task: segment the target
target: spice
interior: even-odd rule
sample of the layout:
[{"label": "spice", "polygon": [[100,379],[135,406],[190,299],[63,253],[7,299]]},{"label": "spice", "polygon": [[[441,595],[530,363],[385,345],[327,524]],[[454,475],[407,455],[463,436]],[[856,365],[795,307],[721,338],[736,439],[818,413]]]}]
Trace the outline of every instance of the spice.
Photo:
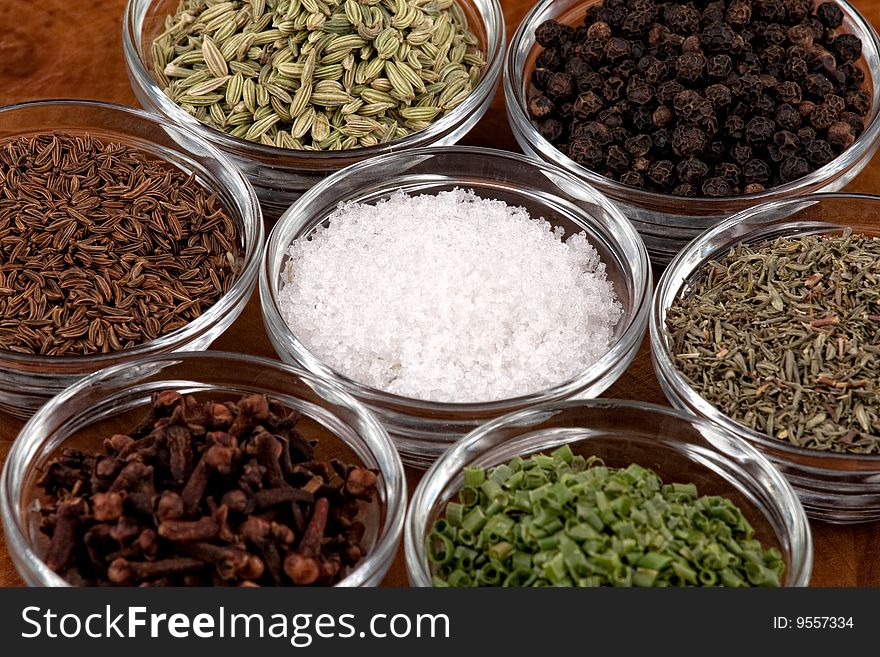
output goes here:
[{"label": "spice", "polygon": [[290,245],[286,267],[281,273],[280,310],[291,330],[316,357],[338,372],[365,385],[412,398],[451,402],[474,402],[513,397],[558,385],[584,371],[609,351],[622,310],[598,254],[582,232],[562,241],[562,230],[530,217],[525,209],[458,189],[433,195],[408,196],[401,191],[374,205],[347,202],[329,216],[329,225]]},{"label": "spice", "polygon": [[387,143],[425,128],[463,102],[480,79],[485,63],[478,39],[468,28],[467,16],[457,0],[387,0],[363,2],[356,0],[254,0],[250,1],[182,0],[175,14],[166,18],[165,29],[152,43],[152,73],[166,95],[197,119],[230,135],[269,146],[301,150],[345,150]]},{"label": "spice", "polygon": [[361,543],[366,527],[357,517],[362,503],[371,501],[376,494],[377,472],[360,466],[315,460],[314,441],[309,441],[296,429],[300,416],[261,395],[247,395],[234,402],[202,401],[169,390],[153,394],[151,412],[128,434],[114,434],[103,441],[104,454],[67,448],[48,466],[38,484],[46,493],[38,508],[44,517],[40,529],[51,538],[44,559],[48,566],[73,584],[167,586],[333,585],[366,553]]},{"label": "spice", "polygon": [[539,26],[534,35],[542,50],[538,53],[527,110],[540,134],[577,163],[601,175],[627,185],[680,196],[723,197],[755,193],[802,178],[836,158],[860,136],[872,104],[860,66],[861,40],[842,29],[842,10],[832,1],[814,5],[802,0],[724,0],[696,5],[662,0],[604,0],[589,6],[581,26],[572,27],[550,20]]},{"label": "spice", "polygon": [[26,354],[54,356],[86,355],[124,350],[179,329],[199,316],[230,288],[240,271],[241,250],[237,228],[216,195],[179,170],[126,145],[102,141],[88,134],[74,135],[55,132],[0,141],[0,349]]},{"label": "spice", "polygon": [[448,503],[444,515],[436,521],[428,538],[434,585],[455,587],[486,586],[778,586],[785,565],[777,548],[763,548],[739,508],[721,496],[699,496],[695,484],[663,484],[656,472],[634,463],[625,468],[606,467],[598,458],[575,455],[567,444],[548,455],[541,454],[489,468],[471,467],[464,469],[464,484],[456,501]]},{"label": "spice", "polygon": [[849,230],[839,235],[781,237],[771,242],[738,245],[723,258],[707,263],[667,312],[666,329],[675,364],[698,394],[739,423],[784,442],[809,449],[862,454],[880,454],[880,238],[851,234]]}]

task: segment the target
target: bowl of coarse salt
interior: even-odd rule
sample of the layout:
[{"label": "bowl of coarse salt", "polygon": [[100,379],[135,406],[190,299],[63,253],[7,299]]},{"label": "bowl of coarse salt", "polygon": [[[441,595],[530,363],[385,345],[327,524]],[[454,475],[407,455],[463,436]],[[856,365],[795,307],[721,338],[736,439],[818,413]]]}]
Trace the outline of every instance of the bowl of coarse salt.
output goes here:
[{"label": "bowl of coarse salt", "polygon": [[616,380],[634,358],[646,329],[652,275],[645,246],[630,222],[605,196],[555,166],[505,151],[454,146],[388,154],[346,168],[311,189],[286,211],[270,235],[260,282],[263,317],[270,340],[281,358],[338,383],[373,410],[389,431],[405,463],[426,467],[452,443],[486,420],[542,402],[598,396]]}]

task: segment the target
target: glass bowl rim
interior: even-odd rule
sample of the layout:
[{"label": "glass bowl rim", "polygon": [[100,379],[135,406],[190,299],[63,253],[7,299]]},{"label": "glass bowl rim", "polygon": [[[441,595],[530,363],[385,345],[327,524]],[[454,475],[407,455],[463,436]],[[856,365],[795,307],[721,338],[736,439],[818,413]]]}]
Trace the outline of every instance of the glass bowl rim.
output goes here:
[{"label": "glass bowl rim", "polygon": [[[769,479],[776,494],[773,498],[777,507],[793,524],[793,533],[788,537],[799,549],[800,561],[792,575],[795,586],[804,586],[808,583],[813,563],[813,543],[809,522],[801,502],[790,484],[776,467],[754,447],[731,432],[703,418],[669,407],[647,402],[606,398],[584,400],[564,400],[536,405],[494,419],[476,428],[443,453],[422,476],[411,497],[404,529],[404,548],[408,573],[414,586],[431,586],[431,578],[424,552],[424,536],[415,536],[417,516],[426,514],[429,507],[429,488],[439,486],[441,474],[449,468],[447,464],[483,453],[479,442],[488,434],[503,428],[512,427],[543,412],[554,412],[571,408],[608,409],[620,409],[648,415],[662,415],[697,426],[745,453]],[[457,470],[448,478],[447,485],[461,473]],[[765,519],[767,514],[762,506],[755,505]],[[622,432],[619,439],[626,440]],[[435,498],[430,504],[438,503]],[[539,449],[528,453],[538,453]]]},{"label": "glass bowl rim", "polygon": [[[49,107],[75,107],[93,110],[107,110],[132,117],[136,121],[149,123],[163,130],[175,132],[199,144],[210,158],[218,162],[225,173],[235,181],[236,188],[227,190],[235,196],[246,211],[242,217],[243,225],[241,230],[243,266],[241,272],[229,290],[223,294],[200,315],[180,328],[125,350],[90,355],[52,356],[25,354],[0,349],[0,359],[30,367],[38,367],[48,364],[63,368],[88,367],[91,371],[118,361],[146,355],[182,342],[184,346],[188,341],[218,321],[234,308],[236,300],[255,284],[265,245],[265,235],[261,207],[253,188],[244,175],[224,153],[185,126],[166,124],[158,117],[143,110],[111,102],[83,99],[58,98],[29,101],[0,106],[0,113]],[[181,147],[179,151],[194,160],[194,155]],[[47,127],[47,133],[58,129]],[[94,126],[98,131],[104,126]],[[205,159],[202,155],[198,161]]]},{"label": "glass bowl rim", "polygon": [[[33,548],[20,525],[19,503],[24,491],[12,490],[13,464],[20,468],[30,467],[30,458],[46,439],[43,426],[45,416],[56,413],[85,389],[102,380],[121,374],[134,365],[172,364],[176,361],[199,360],[214,360],[217,364],[241,362],[272,370],[282,370],[285,374],[294,376],[310,387],[314,385],[328,389],[342,401],[346,409],[354,413],[367,429],[367,433],[358,433],[373,454],[387,460],[391,468],[388,472],[380,471],[380,480],[391,494],[386,496],[382,530],[373,549],[335,586],[357,586],[374,571],[392,560],[398,549],[403,529],[408,496],[405,474],[400,457],[385,428],[366,407],[338,385],[299,367],[260,356],[225,351],[196,351],[149,355],[133,363],[124,363],[105,368],[83,378],[60,393],[38,410],[23,426],[7,454],[0,478],[0,517],[10,553],[14,551],[37,571],[41,579],[50,581],[52,585],[69,586],[68,582],[49,569]],[[83,411],[77,411],[73,416],[81,415]]]},{"label": "glass bowl rim", "polygon": [[[652,283],[652,272],[645,245],[633,226],[612,199],[555,165],[520,153],[481,147],[454,145],[441,147],[429,147],[389,153],[353,164],[329,176],[308,190],[282,214],[269,235],[260,276],[261,305],[264,321],[282,333],[286,346],[292,346],[300,362],[300,355],[309,361],[306,367],[324,377],[341,383],[357,397],[368,401],[383,402],[421,411],[469,414],[474,412],[493,411],[540,402],[549,397],[561,397],[596,379],[596,375],[605,371],[628,352],[633,336],[643,330],[649,309]],[[270,263],[280,248],[281,234],[290,224],[298,229],[314,221],[314,217],[298,212],[299,208],[332,189],[337,182],[349,175],[363,172],[374,166],[398,159],[451,154],[517,160],[550,172],[583,192],[588,200],[600,206],[614,218],[615,226],[639,252],[639,262],[631,262],[634,311],[627,317],[627,325],[617,340],[603,356],[587,369],[552,387],[515,397],[483,402],[440,402],[397,395],[358,382],[332,369],[305,346],[287,325],[280,312],[276,291],[278,271],[269,271]],[[615,256],[621,256],[615,247]]]},{"label": "glass bowl rim", "polygon": [[[479,106],[486,96],[493,94],[504,63],[506,29],[503,10],[499,0],[481,0],[488,3],[493,22],[498,26],[497,32],[490,33],[487,29],[486,68],[477,84],[462,103],[425,128],[386,144],[335,151],[313,151],[282,148],[233,137],[200,121],[186,112],[167,96],[153,79],[143,59],[139,43],[138,12],[142,6],[150,7],[156,0],[127,0],[122,22],[122,39],[126,62],[131,75],[161,109],[162,113],[179,125],[183,125],[217,146],[240,155],[284,159],[300,159],[318,162],[331,166],[336,162],[354,158],[367,158],[407,148],[410,143],[421,141],[450,130]],[[476,11],[485,29],[486,21],[482,12]]]},{"label": "glass bowl rim", "polygon": [[[608,189],[639,205],[659,206],[666,203],[703,206],[717,212],[723,212],[725,204],[736,203],[758,204],[820,185],[834,175],[848,170],[862,159],[867,151],[880,141],[880,70],[866,65],[873,87],[873,117],[853,143],[828,163],[798,179],[754,193],[720,197],[693,196],[687,197],[633,187],[603,176],[581,165],[564,155],[542,136],[532,124],[525,110],[525,100],[521,93],[523,71],[515,67],[517,51],[529,32],[534,32],[538,18],[551,7],[559,4],[559,0],[540,0],[525,16],[510,41],[505,58],[503,81],[507,114],[516,131],[544,157],[601,189]],[[880,59],[880,35],[859,10],[846,0],[830,0],[843,8],[858,29],[853,31],[862,41],[864,49],[866,39],[874,55]],[[581,0],[581,6],[595,5],[603,0]]]},{"label": "glass bowl rim", "polygon": [[663,300],[673,294],[673,285],[677,285],[675,297],[680,293],[683,282],[694,274],[708,262],[743,240],[745,236],[730,240],[714,248],[711,254],[703,255],[699,263],[685,269],[687,260],[699,253],[718,235],[748,219],[792,205],[806,204],[826,200],[853,200],[880,203],[880,195],[849,192],[828,192],[807,194],[766,202],[736,213],[700,235],[679,252],[669,264],[659,280],[653,297],[649,328],[652,358],[661,376],[669,381],[678,396],[682,396],[691,408],[695,408],[704,419],[722,426],[725,430],[739,435],[751,442],[793,457],[819,458],[842,467],[854,461],[866,464],[875,464],[875,469],[880,473],[880,454],[859,454],[824,451],[795,446],[772,438],[737,422],[722,412],[695,391],[684,376],[674,365],[666,339],[665,324],[667,309],[663,307]]}]

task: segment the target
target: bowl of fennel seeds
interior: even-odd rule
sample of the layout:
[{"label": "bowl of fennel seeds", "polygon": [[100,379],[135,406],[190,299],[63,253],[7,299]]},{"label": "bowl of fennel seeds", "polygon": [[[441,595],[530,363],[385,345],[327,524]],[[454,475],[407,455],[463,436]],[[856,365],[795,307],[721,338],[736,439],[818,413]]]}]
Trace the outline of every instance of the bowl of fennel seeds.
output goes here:
[{"label": "bowl of fennel seeds", "polygon": [[378,154],[409,148],[456,144],[486,112],[497,87],[505,43],[504,19],[499,0],[384,0],[367,3],[349,0],[129,0],[124,19],[123,41],[126,64],[132,86],[142,106],[178,125],[186,125],[226,153],[249,177],[269,218],[277,218],[298,196],[331,173]]},{"label": "bowl of fennel seeds", "polygon": [[854,194],[817,194],[761,205],[732,217],[691,243],[668,267],[658,286],[650,322],[652,354],[658,379],[672,405],[705,417],[755,445],[789,478],[811,518],[845,523],[880,519],[880,223],[880,197]]},{"label": "bowl of fennel seeds", "polygon": [[0,372],[0,410],[25,418],[53,396],[86,374],[150,354],[204,350],[240,315],[254,286],[263,243],[262,214],[253,190],[242,174],[221,153],[190,132],[130,108],[88,101],[39,101],[0,109]]}]

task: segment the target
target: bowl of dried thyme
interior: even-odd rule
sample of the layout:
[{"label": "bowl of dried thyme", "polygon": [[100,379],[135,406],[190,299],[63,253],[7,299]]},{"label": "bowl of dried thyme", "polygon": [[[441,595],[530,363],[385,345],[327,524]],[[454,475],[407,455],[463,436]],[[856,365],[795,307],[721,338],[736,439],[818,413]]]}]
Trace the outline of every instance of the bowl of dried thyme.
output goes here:
[{"label": "bowl of dried thyme", "polygon": [[840,523],[876,520],[880,515],[880,282],[880,197],[838,193],[811,195],[762,205],[734,216],[690,244],[671,264],[658,284],[650,324],[652,354],[657,375],[666,396],[676,406],[699,415],[736,434],[762,451],[790,480],[811,517]]},{"label": "bowl of dried thyme", "polygon": [[386,432],[370,412],[336,385],[276,361],[237,354],[210,351],[151,356],[96,372],[49,402],[24,426],[7,457],[0,484],[0,511],[9,552],[25,583],[34,586],[376,586],[381,581],[394,558],[400,541],[407,496],[403,466]]},{"label": "bowl of dried thyme", "polygon": [[693,4],[662,0],[544,0],[536,5],[512,38],[505,63],[504,84],[509,122],[523,151],[559,164],[617,201],[644,238],[653,261],[665,264],[696,235],[734,214],[761,203],[808,193],[840,190],[864,168],[880,145],[880,86],[880,41],[872,25],[846,1],[799,0],[725,1]]},{"label": "bowl of dried thyme", "polygon": [[364,3],[353,0],[271,0],[215,2],[208,0],[128,0],[123,33],[125,59],[132,86],[143,108],[194,130],[233,159],[253,183],[267,216],[277,217],[305,190],[335,171],[372,156],[405,148],[455,144],[487,110],[498,85],[505,42],[504,17],[498,0],[440,0],[429,2],[406,0]]},{"label": "bowl of dried thyme", "polygon": [[539,405],[500,417],[476,429],[443,455],[422,478],[413,495],[405,525],[404,543],[409,580],[413,586],[470,587],[593,586],[807,586],[812,566],[812,540],[806,515],[793,489],[766,458],[731,432],[680,411],[637,402],[601,399],[564,401]]},{"label": "bowl of dried thyme", "polygon": [[224,155],[194,134],[138,110],[90,101],[42,101],[0,108],[0,368],[0,410],[25,417],[76,380],[109,365],[124,363],[148,354],[205,349],[241,314],[254,286],[263,248],[264,231],[259,203],[248,181]]}]

